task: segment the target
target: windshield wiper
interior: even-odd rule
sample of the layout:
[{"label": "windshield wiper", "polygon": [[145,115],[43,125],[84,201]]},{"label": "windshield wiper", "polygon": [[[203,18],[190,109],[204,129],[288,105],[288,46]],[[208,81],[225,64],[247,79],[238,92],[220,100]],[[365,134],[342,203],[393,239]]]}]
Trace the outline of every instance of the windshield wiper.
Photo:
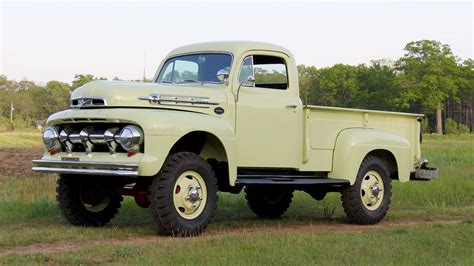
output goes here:
[{"label": "windshield wiper", "polygon": [[180,83],[199,83],[199,81],[188,79],[186,80],[184,80]]}]

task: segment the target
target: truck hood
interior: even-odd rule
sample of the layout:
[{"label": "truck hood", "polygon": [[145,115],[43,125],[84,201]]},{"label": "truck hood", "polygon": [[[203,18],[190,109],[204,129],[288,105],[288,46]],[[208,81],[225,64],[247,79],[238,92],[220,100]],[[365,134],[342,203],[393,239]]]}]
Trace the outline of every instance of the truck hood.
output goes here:
[{"label": "truck hood", "polygon": [[179,110],[196,112],[214,114],[218,113],[213,110],[218,107],[227,108],[227,101],[224,84],[204,84],[166,85],[154,83],[129,82],[115,81],[92,81],[74,90],[71,95],[71,106],[74,108],[90,108],[99,107],[104,108],[113,107],[131,107],[154,108]]}]

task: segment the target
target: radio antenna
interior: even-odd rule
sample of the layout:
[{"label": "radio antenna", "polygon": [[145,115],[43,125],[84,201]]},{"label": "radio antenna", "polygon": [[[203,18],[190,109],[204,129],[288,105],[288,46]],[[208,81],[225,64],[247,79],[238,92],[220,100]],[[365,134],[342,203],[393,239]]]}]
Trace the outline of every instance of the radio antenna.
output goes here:
[{"label": "radio antenna", "polygon": [[143,77],[142,81],[145,82],[146,78],[146,51],[144,50],[143,65]]}]

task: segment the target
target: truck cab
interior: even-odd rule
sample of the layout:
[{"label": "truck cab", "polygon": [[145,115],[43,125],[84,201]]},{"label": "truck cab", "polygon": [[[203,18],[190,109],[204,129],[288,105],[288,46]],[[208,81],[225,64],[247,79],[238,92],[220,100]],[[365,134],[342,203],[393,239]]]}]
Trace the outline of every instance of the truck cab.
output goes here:
[{"label": "truck cab", "polygon": [[303,105],[299,94],[298,75],[294,56],[285,48],[272,44],[253,42],[212,42],[184,46],[171,51],[159,67],[152,83],[105,81],[93,81],[75,90],[71,96],[71,108],[50,116],[44,133],[45,155],[35,162],[34,171],[58,173],[58,201],[63,214],[72,224],[84,226],[104,225],[112,219],[119,209],[123,196],[133,196],[139,206],[150,208],[161,232],[174,235],[190,236],[201,233],[211,221],[216,205],[217,191],[239,193],[244,187],[249,208],[259,217],[274,218],[281,216],[291,204],[294,190],[303,190],[319,201],[329,192],[341,192],[344,210],[351,221],[363,224],[377,223],[384,217],[390,203],[391,181],[430,180],[437,176],[437,170],[427,166],[427,161],[421,158],[420,144],[421,140],[420,123],[424,115],[331,107]]}]

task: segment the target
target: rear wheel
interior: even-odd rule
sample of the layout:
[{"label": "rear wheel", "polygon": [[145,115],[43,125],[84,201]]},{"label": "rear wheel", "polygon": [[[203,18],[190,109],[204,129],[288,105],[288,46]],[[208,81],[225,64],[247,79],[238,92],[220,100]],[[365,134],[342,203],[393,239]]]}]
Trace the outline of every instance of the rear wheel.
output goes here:
[{"label": "rear wheel", "polygon": [[217,198],[217,188],[215,175],[210,165],[202,158],[196,154],[188,152],[181,152],[169,156],[160,172],[154,179],[150,188],[150,200],[152,213],[154,218],[158,225],[159,232],[163,234],[181,236],[192,236],[201,233],[208,225],[213,217],[215,211]]},{"label": "rear wheel", "polygon": [[384,218],[389,208],[391,197],[391,181],[388,169],[383,161],[376,157],[372,156],[367,156],[363,161],[361,165],[354,185],[344,189],[341,197],[344,210],[348,218],[352,221],[359,224],[373,224],[377,223]]},{"label": "rear wheel", "polygon": [[119,209],[123,198],[118,192],[118,185],[114,185],[109,183],[105,177],[103,180],[92,180],[83,176],[61,175],[57,182],[57,200],[61,211],[63,215],[71,224],[79,226],[102,226],[108,223],[115,216]]},{"label": "rear wheel", "polygon": [[258,216],[264,218],[277,218],[284,214],[289,207],[293,197],[293,190],[288,189],[283,187],[259,186],[247,186],[245,189],[247,203],[251,210]]}]

